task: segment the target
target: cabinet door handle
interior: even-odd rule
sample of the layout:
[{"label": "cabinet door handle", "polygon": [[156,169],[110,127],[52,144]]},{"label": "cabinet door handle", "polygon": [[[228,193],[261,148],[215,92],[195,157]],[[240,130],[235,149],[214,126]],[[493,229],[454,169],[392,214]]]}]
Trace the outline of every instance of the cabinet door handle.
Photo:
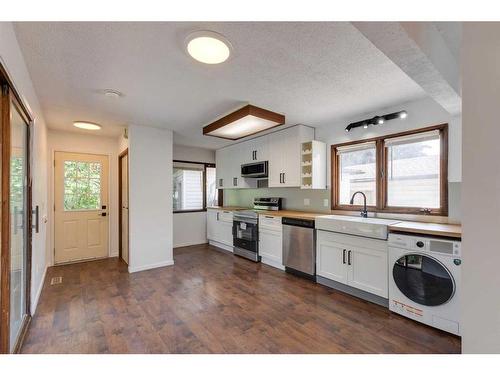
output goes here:
[{"label": "cabinet door handle", "polygon": [[255,155],[255,159],[253,160],[257,160],[257,150],[254,151]]},{"label": "cabinet door handle", "polygon": [[349,250],[348,253],[348,265],[351,265],[351,250]]},{"label": "cabinet door handle", "polygon": [[285,173],[283,173],[283,183],[285,183]]},{"label": "cabinet door handle", "polygon": [[346,249],[343,249],[342,261],[344,265],[346,262]]},{"label": "cabinet door handle", "polygon": [[237,179],[235,176],[233,179],[233,186],[237,186]]},{"label": "cabinet door handle", "polygon": [[218,222],[219,220],[219,212],[217,212],[216,219]]}]

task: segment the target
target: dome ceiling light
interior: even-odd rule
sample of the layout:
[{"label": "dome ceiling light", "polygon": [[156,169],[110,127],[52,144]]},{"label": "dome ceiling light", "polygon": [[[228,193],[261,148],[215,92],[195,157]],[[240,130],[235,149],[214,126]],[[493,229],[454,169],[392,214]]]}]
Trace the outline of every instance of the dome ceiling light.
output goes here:
[{"label": "dome ceiling light", "polygon": [[207,64],[219,64],[227,60],[230,56],[232,47],[228,40],[220,34],[210,31],[199,31],[189,35],[186,41],[186,48],[189,55],[197,61]]},{"label": "dome ceiling light", "polygon": [[231,140],[235,140],[249,136],[267,130],[285,123],[285,116],[281,114],[257,107],[251,105],[247,105],[203,127],[203,135],[212,136]]},{"label": "dome ceiling light", "polygon": [[81,129],[90,130],[99,130],[103,127],[101,125],[85,121],[76,121],[72,124],[76,127]]}]

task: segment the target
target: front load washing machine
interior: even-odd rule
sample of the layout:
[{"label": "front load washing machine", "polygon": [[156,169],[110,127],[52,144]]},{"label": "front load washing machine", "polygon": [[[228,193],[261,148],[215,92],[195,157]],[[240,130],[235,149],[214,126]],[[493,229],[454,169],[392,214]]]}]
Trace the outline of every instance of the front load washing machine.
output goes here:
[{"label": "front load washing machine", "polygon": [[460,336],[460,305],[461,245],[460,241],[432,237],[416,236],[391,233],[388,238],[389,256],[389,310],[420,322]]}]

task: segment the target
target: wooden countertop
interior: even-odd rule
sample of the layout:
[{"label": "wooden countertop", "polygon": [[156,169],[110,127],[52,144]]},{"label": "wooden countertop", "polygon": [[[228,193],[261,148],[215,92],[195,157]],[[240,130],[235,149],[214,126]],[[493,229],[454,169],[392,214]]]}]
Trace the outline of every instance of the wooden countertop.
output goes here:
[{"label": "wooden countertop", "polygon": [[285,217],[295,218],[308,219],[314,219],[317,217],[321,216],[328,215],[327,213],[318,213],[312,212],[298,211],[284,210],[281,210],[277,211],[265,211],[261,213],[258,213],[266,216]]},{"label": "wooden countertop", "polygon": [[248,210],[248,208],[235,206],[208,206],[207,209],[212,209],[228,211],[233,211]]},{"label": "wooden countertop", "polygon": [[[399,223],[389,226],[388,228],[390,232],[410,233],[431,235],[456,238],[461,238],[462,233],[461,229],[461,225],[451,224],[430,223],[407,221],[400,221]],[[331,214],[327,212],[312,212],[285,210],[281,210],[277,211],[259,211],[259,214],[269,216],[298,218],[309,219],[314,219],[318,217]],[[235,206],[212,206],[206,208],[219,210],[232,211],[249,210],[250,208]]]},{"label": "wooden countertop", "polygon": [[457,238],[461,238],[462,232],[461,225],[447,224],[430,223],[418,222],[408,222],[402,221],[396,224],[388,226],[389,232],[400,232],[432,235],[450,237]]}]

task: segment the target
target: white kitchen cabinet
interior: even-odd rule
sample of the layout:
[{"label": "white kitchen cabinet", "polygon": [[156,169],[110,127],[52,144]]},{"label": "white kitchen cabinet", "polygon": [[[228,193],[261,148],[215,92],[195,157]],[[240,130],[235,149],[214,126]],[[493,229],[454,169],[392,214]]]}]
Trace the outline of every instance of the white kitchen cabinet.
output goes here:
[{"label": "white kitchen cabinet", "polygon": [[208,209],[207,212],[207,237],[210,242],[217,246],[217,244],[222,244],[232,248],[233,244],[232,227],[233,216],[232,212],[223,210]]},{"label": "white kitchen cabinet", "polygon": [[270,134],[268,143],[269,151],[269,187],[301,187],[301,146],[303,142],[311,141],[314,137],[314,129],[306,126],[298,125]]},{"label": "white kitchen cabinet", "polygon": [[284,270],[284,267],[282,261],[282,229],[281,218],[263,214],[264,215],[259,215],[259,254],[261,257],[261,262],[274,267]]},{"label": "white kitchen cabinet", "polygon": [[249,163],[261,161],[267,161],[269,158],[268,142],[269,138],[268,136],[263,136],[244,142],[247,144],[244,156],[244,163]]},{"label": "white kitchen cabinet", "polygon": [[326,189],[327,163],[327,159],[326,154],[327,148],[325,143],[319,141],[313,140],[311,141],[302,143],[301,148],[301,189]]},{"label": "white kitchen cabinet", "polygon": [[347,248],[342,244],[325,239],[321,239],[318,234],[317,243],[317,275],[336,281],[343,284],[347,284],[348,271],[344,263],[347,256]]},{"label": "white kitchen cabinet", "polygon": [[388,264],[387,251],[370,248],[366,248],[353,246],[349,248],[351,259],[351,264],[349,268],[348,279],[348,285],[386,298],[388,297]]},{"label": "white kitchen cabinet", "polygon": [[317,233],[317,274],[323,277],[388,299],[388,277],[387,254],[387,241],[353,236],[318,230]]},{"label": "white kitchen cabinet", "polygon": [[231,181],[231,161],[228,148],[224,148],[216,151],[216,182],[217,188],[229,188]]},{"label": "white kitchen cabinet", "polygon": [[242,143],[223,148],[216,151],[216,163],[217,185],[218,188],[229,188],[233,189],[244,188],[253,188],[257,187],[257,179],[245,178],[241,177],[241,165],[246,163],[243,156],[249,154],[248,147],[245,142]]},{"label": "white kitchen cabinet", "polygon": [[241,165],[261,161],[268,161],[269,174],[268,187],[301,187],[301,143],[312,141],[314,137],[314,129],[303,125],[297,125],[277,132],[223,148],[216,151],[216,163],[217,187],[234,189],[243,188],[257,188],[257,178],[241,178]]}]

